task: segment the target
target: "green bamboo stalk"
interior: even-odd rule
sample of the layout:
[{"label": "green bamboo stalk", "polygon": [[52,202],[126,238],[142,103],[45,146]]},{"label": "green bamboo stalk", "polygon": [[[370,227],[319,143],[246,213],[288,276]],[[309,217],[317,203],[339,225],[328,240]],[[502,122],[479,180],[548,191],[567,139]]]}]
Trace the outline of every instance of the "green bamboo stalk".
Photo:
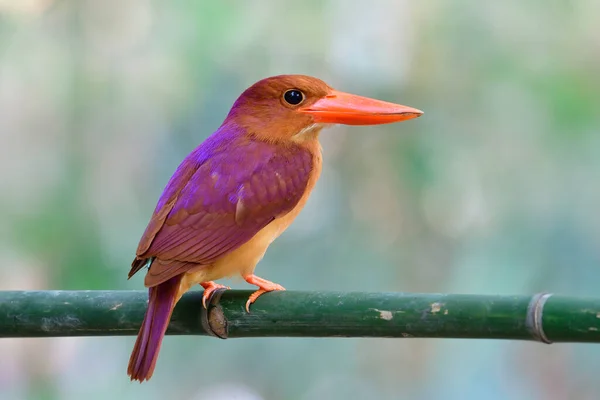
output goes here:
[{"label": "green bamboo stalk", "polygon": [[[201,291],[190,292],[183,296],[175,310],[167,333],[173,335],[209,335],[225,338],[248,337],[416,337],[533,340],[544,342],[600,342],[600,299],[587,299],[541,294],[533,296],[496,296],[439,294],[308,292],[275,292],[264,295],[252,306],[250,315],[243,308],[251,291],[228,290],[219,292],[213,297],[207,311],[201,306]],[[0,291],[0,337],[115,336],[136,335],[143,318],[147,302],[147,291]]]}]

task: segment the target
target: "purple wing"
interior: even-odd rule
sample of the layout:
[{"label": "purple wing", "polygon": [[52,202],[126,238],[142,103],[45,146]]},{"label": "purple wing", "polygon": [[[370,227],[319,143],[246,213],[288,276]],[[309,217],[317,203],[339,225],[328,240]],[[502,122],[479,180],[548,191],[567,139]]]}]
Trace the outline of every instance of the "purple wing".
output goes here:
[{"label": "purple wing", "polygon": [[[284,215],[295,207],[304,193],[312,170],[312,155],[302,147],[280,147],[272,144],[241,138],[226,144],[206,143],[209,148],[208,154],[201,146],[184,161],[165,190],[138,249],[138,261],[154,257],[162,261],[153,263],[145,282],[149,286],[156,285],[182,272],[190,266],[200,264],[209,264],[220,256],[241,246],[277,217]],[[180,191],[169,189],[177,183],[182,187]],[[187,180],[177,179],[178,175],[189,176]]]}]

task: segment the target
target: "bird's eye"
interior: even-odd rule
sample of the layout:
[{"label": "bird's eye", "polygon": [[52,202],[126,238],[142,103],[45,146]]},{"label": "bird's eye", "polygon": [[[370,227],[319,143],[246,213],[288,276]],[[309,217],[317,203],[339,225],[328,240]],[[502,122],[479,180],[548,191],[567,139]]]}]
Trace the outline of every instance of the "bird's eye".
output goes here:
[{"label": "bird's eye", "polygon": [[291,105],[297,105],[301,103],[304,99],[305,97],[303,93],[299,90],[295,89],[292,89],[285,92],[283,97],[286,102]]}]

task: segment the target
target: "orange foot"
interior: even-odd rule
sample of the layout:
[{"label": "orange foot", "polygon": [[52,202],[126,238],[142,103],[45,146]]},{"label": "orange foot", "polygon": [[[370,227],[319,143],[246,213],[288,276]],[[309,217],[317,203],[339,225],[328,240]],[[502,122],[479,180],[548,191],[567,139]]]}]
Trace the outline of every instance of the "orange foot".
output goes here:
[{"label": "orange foot", "polygon": [[255,292],[251,295],[246,303],[246,310],[249,314],[250,310],[249,309],[251,304],[255,302],[261,295],[267,292],[274,291],[282,291],[287,290],[282,286],[259,277],[253,274],[249,275],[243,277],[250,284],[258,286],[260,289]]},{"label": "orange foot", "polygon": [[202,299],[202,303],[205,309],[207,308],[207,302],[215,291],[221,289],[229,289],[231,288],[220,284],[218,284],[212,281],[207,281],[199,284],[205,289],[203,295]]}]

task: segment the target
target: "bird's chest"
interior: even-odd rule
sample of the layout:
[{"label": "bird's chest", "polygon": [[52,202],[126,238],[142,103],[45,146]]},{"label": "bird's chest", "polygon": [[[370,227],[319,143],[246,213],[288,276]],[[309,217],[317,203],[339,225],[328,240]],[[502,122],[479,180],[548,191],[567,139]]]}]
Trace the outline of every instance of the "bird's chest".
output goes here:
[{"label": "bird's chest", "polygon": [[218,279],[225,276],[231,276],[241,272],[242,275],[251,274],[256,265],[263,257],[270,244],[286,230],[295,219],[304,207],[320,175],[322,167],[322,159],[320,151],[314,153],[313,163],[313,167],[307,183],[306,189],[296,206],[291,211],[284,215],[277,218],[261,230],[247,242],[232,252],[227,254],[213,264],[213,268],[215,277],[211,279]]},{"label": "bird's chest", "polygon": [[269,244],[285,231],[295,219],[304,207],[310,196],[320,176],[322,168],[322,156],[320,150],[314,152],[313,157],[313,166],[308,180],[306,189],[298,203],[290,212],[283,216],[274,220],[274,221],[262,230],[265,231],[265,236],[270,239],[267,245]]}]

